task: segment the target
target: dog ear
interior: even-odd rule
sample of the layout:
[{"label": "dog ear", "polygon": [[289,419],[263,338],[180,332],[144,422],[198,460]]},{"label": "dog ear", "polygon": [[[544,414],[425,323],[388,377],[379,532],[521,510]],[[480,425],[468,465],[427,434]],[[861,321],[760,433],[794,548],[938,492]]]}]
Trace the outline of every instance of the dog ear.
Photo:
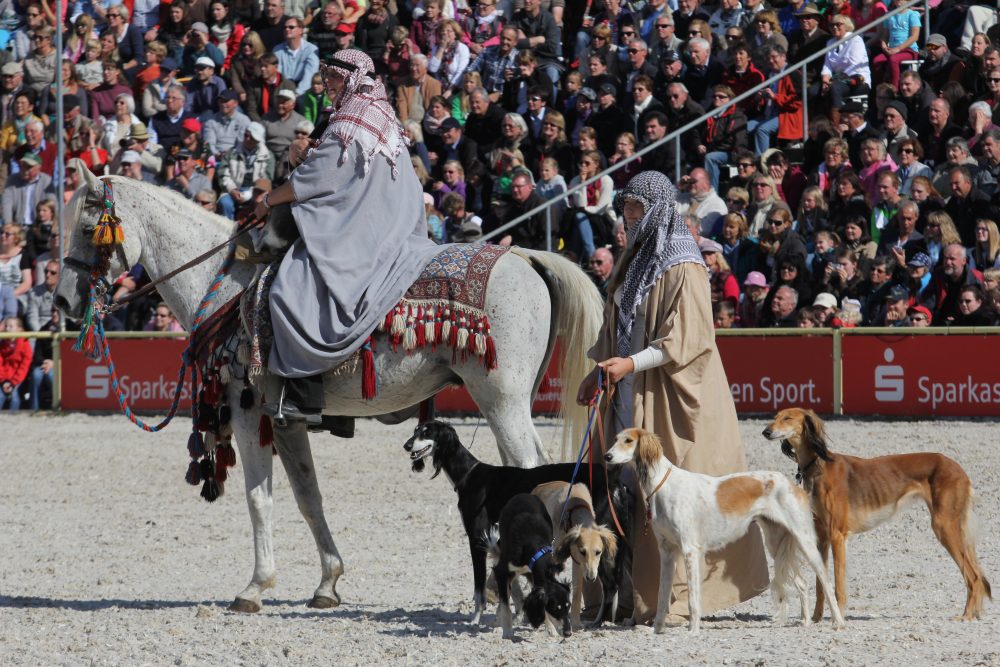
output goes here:
[{"label": "dog ear", "polygon": [[635,457],[644,465],[648,467],[654,465],[659,459],[663,452],[662,446],[660,440],[656,434],[642,429],[637,429],[639,440],[636,450]]},{"label": "dog ear", "polygon": [[825,438],[825,431],[822,420],[811,410],[805,410],[803,413],[803,437],[805,441],[817,456],[825,461],[830,461],[831,457],[827,449]]},{"label": "dog ear", "polygon": [[435,443],[432,455],[433,466],[435,471],[431,478],[432,479],[436,478],[441,472],[443,467],[445,452],[455,452],[461,444],[458,438],[457,433],[451,425],[440,421],[435,420],[427,423],[430,428],[431,438]]},{"label": "dog ear", "polygon": [[605,526],[601,525],[597,529],[600,536],[604,544],[604,552],[603,557],[609,562],[613,562],[617,555],[618,543],[617,536],[609,529]]},{"label": "dog ear", "polygon": [[572,544],[579,538],[580,532],[580,526],[574,526],[557,542],[553,550],[553,558],[558,562],[563,563],[571,557],[572,553]]},{"label": "dog ear", "polygon": [[545,611],[547,599],[547,595],[544,587],[537,587],[526,597],[522,608],[525,616],[533,628],[539,628],[545,619]]}]

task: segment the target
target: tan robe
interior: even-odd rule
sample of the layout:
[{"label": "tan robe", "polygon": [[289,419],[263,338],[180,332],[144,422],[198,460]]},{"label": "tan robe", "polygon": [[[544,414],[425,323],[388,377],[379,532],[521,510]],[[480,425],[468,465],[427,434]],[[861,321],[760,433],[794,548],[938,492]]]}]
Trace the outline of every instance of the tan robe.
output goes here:
[{"label": "tan robe", "polygon": [[[637,311],[637,318],[645,321],[644,337],[633,334],[632,353],[656,343],[665,349],[667,360],[664,365],[636,374],[633,386],[634,425],[659,435],[666,458],[686,470],[718,476],[746,470],[746,461],[731,393],[715,342],[709,283],[705,267],[694,263],[682,263],[665,270]],[[768,570],[761,534],[754,523],[748,535],[719,552],[710,553],[702,563],[702,614],[729,607],[758,595],[768,588]],[[659,580],[659,556],[652,529],[643,534],[646,507],[644,497],[638,502],[633,522],[635,534],[633,580],[637,620],[647,622],[655,615]],[[598,362],[617,355],[616,326],[618,310],[611,295],[605,308],[605,323],[600,336],[588,356]],[[682,558],[677,561],[670,614],[687,615],[687,584]],[[605,417],[607,442],[613,441],[614,419],[609,410]]]}]

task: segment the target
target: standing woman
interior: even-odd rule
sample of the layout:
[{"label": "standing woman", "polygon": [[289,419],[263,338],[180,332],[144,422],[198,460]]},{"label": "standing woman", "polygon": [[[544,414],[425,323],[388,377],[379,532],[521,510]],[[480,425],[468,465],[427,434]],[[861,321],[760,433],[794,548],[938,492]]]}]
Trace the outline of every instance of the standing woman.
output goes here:
[{"label": "standing woman", "polygon": [[230,14],[229,5],[226,0],[214,0],[210,6],[211,24],[210,29],[210,42],[218,47],[225,57],[221,70],[217,73],[223,76],[230,70],[231,63],[239,48],[246,33],[246,27],[240,23],[234,21]]},{"label": "standing woman", "polygon": [[[608,439],[624,427],[640,427],[658,435],[665,457],[684,470],[719,476],[747,470],[734,403],[715,342],[710,287],[700,250],[684,223],[676,201],[676,190],[665,174],[649,171],[638,174],[615,199],[616,209],[623,213],[629,245],[612,279],[605,308],[604,323],[596,344],[588,353],[616,388],[605,422]],[[768,587],[767,564],[759,531],[753,527],[745,536],[714,555],[712,567],[703,566],[702,613],[708,614],[756,596]],[[634,621],[643,622],[655,615],[659,574],[659,558],[654,536],[639,530],[633,546]],[[674,578],[674,600],[670,612],[687,614],[687,585],[683,563],[678,562]],[[580,385],[577,401],[584,405],[596,390],[597,368]],[[645,513],[645,504],[638,501],[632,525],[641,526]]]}]

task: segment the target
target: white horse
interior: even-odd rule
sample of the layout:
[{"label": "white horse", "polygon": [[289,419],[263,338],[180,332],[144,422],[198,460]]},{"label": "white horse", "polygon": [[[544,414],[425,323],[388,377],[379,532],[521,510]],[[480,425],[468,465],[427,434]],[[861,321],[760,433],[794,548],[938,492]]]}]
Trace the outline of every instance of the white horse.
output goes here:
[{"label": "white horse", "polygon": [[[597,289],[581,269],[553,253],[524,251],[531,261],[509,252],[496,263],[486,293],[486,310],[492,327],[499,367],[488,373],[476,359],[453,362],[449,347],[393,352],[389,344],[376,345],[377,398],[363,401],[359,376],[328,374],[324,379],[329,414],[353,416],[375,416],[409,408],[449,385],[464,384],[491,426],[504,464],[531,467],[547,460],[531,416],[531,402],[550,359],[555,338],[560,336],[564,358],[562,366],[562,404],[565,410],[574,404],[573,392],[588,369],[584,351],[596,337],[602,314]],[[141,264],[153,281],[230,237],[236,231],[233,222],[210,213],[171,191],[124,177],[104,177],[112,184],[115,206],[125,234],[124,260],[128,265]],[[244,468],[247,498],[254,535],[255,561],[250,584],[238,594],[230,609],[248,612],[261,610],[261,593],[275,583],[271,517],[272,449],[258,446],[259,407],[239,408],[240,383],[231,381],[227,395],[233,414],[231,422]],[[309,605],[320,609],[339,605],[336,583],[345,569],[325,519],[306,426],[295,424],[275,431],[275,444],[302,514],[311,529],[320,554],[321,581]],[[95,255],[91,240],[81,229],[96,224],[102,212],[103,182],[84,168],[85,185],[75,194],[68,209],[68,255],[74,260],[63,273],[56,291],[56,304],[72,317],[81,317],[86,304],[90,276],[77,265],[90,263]],[[160,284],[157,290],[188,331],[196,308],[225,258],[222,250],[206,261]],[[213,307],[220,307],[252,282],[256,267],[237,263],[224,281]],[[108,279],[128,269],[113,255]],[[580,424],[580,410],[571,407],[573,424]]]}]

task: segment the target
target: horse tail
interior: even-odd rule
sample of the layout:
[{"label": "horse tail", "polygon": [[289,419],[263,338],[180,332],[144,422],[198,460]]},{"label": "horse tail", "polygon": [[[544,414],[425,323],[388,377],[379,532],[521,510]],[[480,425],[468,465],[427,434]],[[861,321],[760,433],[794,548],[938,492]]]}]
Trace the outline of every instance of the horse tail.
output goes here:
[{"label": "horse tail", "polygon": [[547,355],[536,377],[536,392],[550,361],[556,337],[561,341],[562,355],[559,371],[561,380],[560,401],[560,416],[564,421],[561,460],[571,460],[575,455],[574,447],[580,442],[586,426],[587,408],[576,405],[576,395],[579,385],[594,365],[585,355],[597,339],[603,316],[603,307],[599,292],[591,279],[580,267],[561,256],[550,252],[519,249],[515,251],[528,259],[546,283],[552,301],[553,319]]}]

